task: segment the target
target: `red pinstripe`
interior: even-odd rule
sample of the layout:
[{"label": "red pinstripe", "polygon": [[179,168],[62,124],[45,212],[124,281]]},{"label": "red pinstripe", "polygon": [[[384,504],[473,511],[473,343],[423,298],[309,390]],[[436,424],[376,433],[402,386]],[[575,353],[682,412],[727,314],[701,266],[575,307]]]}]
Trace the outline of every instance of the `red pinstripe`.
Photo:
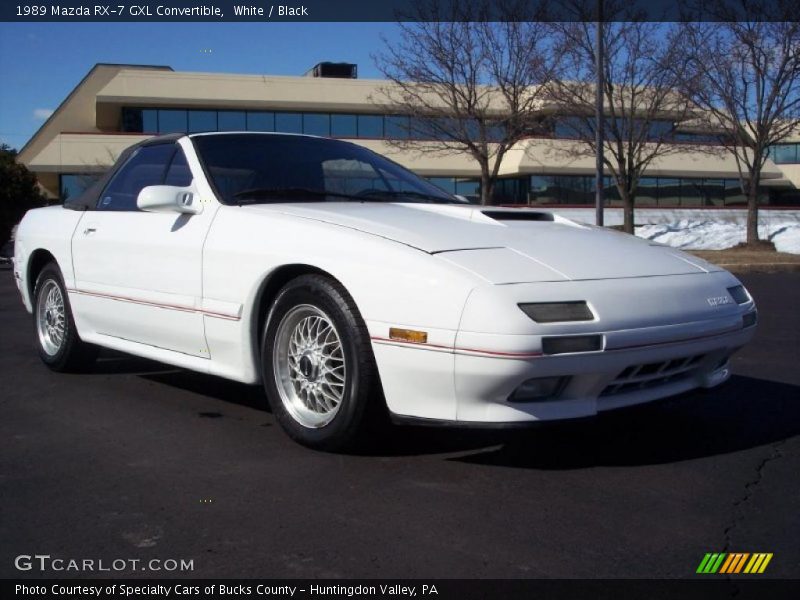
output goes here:
[{"label": "red pinstripe", "polygon": [[199,309],[191,307],[171,304],[161,303],[104,293],[73,289],[66,289],[70,293],[92,296],[127,302],[137,304],[187,312],[199,313],[213,317],[236,321],[241,320],[239,316]]}]

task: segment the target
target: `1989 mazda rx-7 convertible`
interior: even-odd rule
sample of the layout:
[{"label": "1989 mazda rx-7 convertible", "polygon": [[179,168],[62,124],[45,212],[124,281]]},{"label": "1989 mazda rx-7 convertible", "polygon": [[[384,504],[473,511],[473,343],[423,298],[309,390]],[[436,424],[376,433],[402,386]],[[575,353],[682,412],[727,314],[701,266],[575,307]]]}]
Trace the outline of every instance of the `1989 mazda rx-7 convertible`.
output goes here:
[{"label": "1989 mazda rx-7 convertible", "polygon": [[33,314],[41,359],[55,371],[85,368],[101,346],[246,383],[263,382],[273,413],[292,438],[312,447],[334,450],[356,443],[376,414],[388,412],[393,420],[464,425],[506,425],[586,416],[721,383],[730,376],[728,358],[754,335],[756,317],[755,303],[741,283],[727,271],[673,249],[531,209],[468,206],[384,157],[354,144],[311,136],[253,133],[213,133],[154,138],[128,149],[98,184],[61,206],[28,211],[17,232],[14,273],[25,305]]}]

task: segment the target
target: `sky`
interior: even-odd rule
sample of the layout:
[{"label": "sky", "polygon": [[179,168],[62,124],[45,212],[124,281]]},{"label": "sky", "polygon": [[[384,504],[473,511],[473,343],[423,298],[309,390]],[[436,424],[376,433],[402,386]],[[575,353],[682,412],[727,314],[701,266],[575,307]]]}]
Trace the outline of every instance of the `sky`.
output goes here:
[{"label": "sky", "polygon": [[380,77],[371,55],[380,50],[382,33],[391,41],[398,36],[397,25],[389,23],[16,23],[0,23],[0,142],[19,150],[37,130],[51,113],[97,62],[165,65],[181,71],[218,72],[279,75],[300,75],[320,61],[349,62],[358,64],[360,78]]}]

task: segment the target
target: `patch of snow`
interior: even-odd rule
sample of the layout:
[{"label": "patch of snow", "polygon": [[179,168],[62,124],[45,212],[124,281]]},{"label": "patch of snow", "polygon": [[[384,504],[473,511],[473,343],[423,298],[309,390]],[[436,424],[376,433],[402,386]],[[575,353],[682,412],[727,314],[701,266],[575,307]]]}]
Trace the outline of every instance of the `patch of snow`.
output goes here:
[{"label": "patch of snow", "polygon": [[800,225],[796,224],[789,224],[785,227],[773,232],[769,238],[773,243],[777,251],[793,254],[800,254]]},{"label": "patch of snow", "polygon": [[[706,219],[681,219],[674,222],[643,225],[636,227],[636,235],[643,238],[668,245],[676,248],[694,250],[720,250],[732,247],[744,242],[746,238],[744,223]],[[773,222],[759,224],[759,238],[774,243],[776,251],[796,254],[800,254],[800,223],[795,221]]]}]

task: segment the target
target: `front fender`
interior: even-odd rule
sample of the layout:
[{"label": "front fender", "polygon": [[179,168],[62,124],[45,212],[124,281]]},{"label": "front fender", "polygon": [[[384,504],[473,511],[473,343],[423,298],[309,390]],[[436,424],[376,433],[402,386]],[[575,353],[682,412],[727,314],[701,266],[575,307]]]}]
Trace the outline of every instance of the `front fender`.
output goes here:
[{"label": "front fender", "polygon": [[59,205],[45,208],[29,210],[25,215],[19,225],[15,241],[14,274],[23,302],[28,312],[32,312],[31,292],[36,274],[31,270],[32,261],[39,253],[44,252],[53,257],[60,269],[66,285],[71,288],[74,284],[74,277],[71,248],[72,237],[84,213],[65,209]]},{"label": "front fender", "polygon": [[203,284],[204,302],[218,302],[240,307],[241,318],[238,322],[206,318],[206,335],[214,362],[220,358],[224,375],[241,368],[241,373],[235,378],[250,382],[258,381],[257,350],[252,333],[259,317],[259,294],[264,282],[283,265],[305,264],[331,275],[345,287],[353,298],[373,338],[388,337],[390,327],[405,327],[427,330],[430,343],[452,346],[466,300],[472,288],[479,283],[476,277],[417,249],[377,236],[340,226],[273,212],[255,216],[250,212],[227,206],[221,208],[212,226],[203,250]]}]

